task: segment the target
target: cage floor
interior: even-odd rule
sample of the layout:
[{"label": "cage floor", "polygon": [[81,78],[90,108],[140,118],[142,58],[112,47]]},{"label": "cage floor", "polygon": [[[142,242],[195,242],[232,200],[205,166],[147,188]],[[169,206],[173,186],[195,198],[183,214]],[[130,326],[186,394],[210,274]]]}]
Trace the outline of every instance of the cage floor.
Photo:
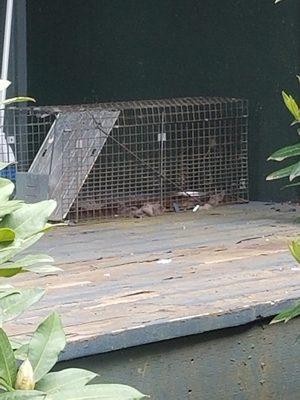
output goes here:
[{"label": "cage floor", "polygon": [[56,229],[38,244],[34,250],[52,254],[64,270],[57,275],[35,276],[28,274],[13,278],[13,283],[20,286],[38,286],[47,288],[47,294],[41,302],[23,316],[7,325],[8,331],[15,336],[28,336],[41,319],[55,309],[62,315],[68,338],[68,345],[63,359],[74,358],[217,329],[244,324],[262,316],[270,316],[287,307],[294,300],[300,297],[300,269],[289,253],[287,246],[288,239],[298,234],[300,226],[294,223],[300,210],[289,205],[265,205],[260,202],[222,207],[199,213],[173,213],[154,218],[119,220],[94,225],[88,224]]}]

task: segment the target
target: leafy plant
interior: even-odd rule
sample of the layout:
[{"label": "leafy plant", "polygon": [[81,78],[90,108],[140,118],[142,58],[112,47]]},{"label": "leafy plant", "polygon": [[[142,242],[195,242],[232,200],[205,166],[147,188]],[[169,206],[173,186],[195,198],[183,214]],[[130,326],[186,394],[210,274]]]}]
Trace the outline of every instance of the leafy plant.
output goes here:
[{"label": "leafy plant", "polygon": [[[276,171],[269,175],[266,179],[269,180],[279,179],[287,177],[292,181],[300,175],[300,160],[298,162],[280,170]],[[272,160],[281,161],[291,157],[300,156],[300,144],[299,142],[291,146],[288,146],[278,150],[269,157],[268,160]],[[295,125],[300,123],[300,109],[295,99],[283,91],[282,95],[284,103],[287,108],[292,115],[294,119],[291,125]],[[300,316],[300,303],[293,307],[278,314],[271,322],[271,324],[281,322],[285,322],[285,323],[294,318]],[[297,262],[300,264],[300,239],[292,241],[289,245],[289,248],[291,253]],[[284,187],[299,186],[300,182],[297,182]],[[275,0],[275,4],[280,2],[283,0]],[[296,130],[300,136],[300,127]],[[300,84],[300,76],[297,76],[298,80]]]},{"label": "leafy plant", "polygon": [[[87,384],[97,376],[94,372],[78,369],[68,369],[58,372],[49,372],[56,363],[60,352],[64,349],[66,342],[65,336],[60,318],[57,313],[53,313],[43,322],[39,325],[28,344],[16,343],[8,339],[4,330],[0,328],[0,400],[44,399],[49,400],[74,400],[78,399],[93,400],[138,400],[146,397],[136,390],[126,385],[104,384]],[[19,258],[18,255],[25,249],[40,239],[48,228],[47,220],[55,208],[56,203],[52,200],[33,204],[29,204],[9,199],[14,189],[13,183],[6,179],[0,177],[0,277],[8,278],[17,274],[30,271],[40,273],[58,271],[57,267],[49,265],[54,259],[43,254]],[[18,316],[30,306],[42,297],[44,290],[37,288],[19,289],[5,285],[0,290],[0,308],[1,324]],[[2,168],[7,166],[2,164]]]},{"label": "leafy plant", "polygon": [[[24,97],[16,97],[8,99],[5,100],[0,102],[0,105],[6,105],[14,103],[32,101],[30,102],[35,102],[35,99],[34,99],[30,97],[26,97],[22,96]],[[11,82],[7,80],[1,79],[0,80],[0,92],[6,90],[11,84]]]},{"label": "leafy plant", "polygon": [[[31,271],[37,273],[41,273],[57,271],[59,268],[50,265],[54,260],[46,254],[40,254],[32,256],[28,255],[22,258],[18,255],[42,237],[48,226],[47,221],[54,210],[56,206],[56,202],[52,200],[31,204],[26,204],[22,201],[16,200],[10,200],[14,191],[14,184],[10,180],[0,177],[0,278],[8,278],[20,273]],[[39,288],[16,289],[8,285],[0,284],[0,327],[3,322],[13,319],[18,316],[29,307],[40,299],[45,291]],[[3,105],[17,102],[30,101],[34,101],[34,99],[27,97],[16,97],[18,98],[8,99],[1,103]],[[4,90],[10,85],[9,81],[0,79],[0,91]],[[0,162],[0,170],[6,168],[9,164]]]},{"label": "leafy plant", "polygon": [[[297,304],[293,307],[280,313],[275,317],[273,319],[270,324],[272,324],[280,322],[285,322],[285,323],[292,319],[297,317],[300,316],[300,303],[298,304]],[[297,262],[300,264],[300,239],[296,239],[298,240],[294,240],[289,244],[289,248],[291,253]]]},{"label": "leafy plant", "polygon": [[[53,313],[45,321],[40,324],[28,344],[16,343],[8,339],[4,330],[0,328],[0,400],[44,399],[49,400],[74,400],[79,399],[96,400],[138,400],[146,397],[136,390],[128,386],[122,385],[95,384],[86,385],[97,375],[89,371],[77,369],[68,369],[58,372],[49,372],[56,363],[60,352],[64,349],[66,342],[62,324],[58,314]],[[56,206],[56,202],[51,200],[32,204],[26,204],[20,201],[10,199],[14,189],[14,184],[6,179],[0,177],[0,278],[9,278],[17,274],[27,272],[43,273],[56,271],[60,269],[49,264],[54,260],[46,254],[30,255],[19,258],[20,253],[40,239],[49,228],[48,220]],[[38,288],[20,289],[5,285],[0,287],[0,324],[18,316],[43,296],[45,290]],[[0,168],[5,168],[7,164],[2,164]],[[21,366],[19,360],[24,360]]]},{"label": "leafy plant", "polygon": [[[60,352],[64,349],[66,342],[65,336],[60,318],[57,313],[52,313],[38,326],[29,343],[24,344],[9,339],[4,330],[0,327],[0,400],[44,399],[49,400],[137,400],[147,397],[135,389],[125,385],[107,384],[89,384],[97,375],[92,372],[80,369],[68,369],[57,372],[49,372],[57,362]],[[19,257],[22,252],[41,238],[51,225],[46,223],[56,206],[56,202],[52,200],[45,201],[33,204],[26,204],[21,201],[11,199],[14,189],[14,184],[8,179],[0,178],[0,278],[9,278],[17,274],[26,272],[47,273],[60,269],[51,265],[53,259],[46,254],[30,255]],[[0,285],[0,325],[18,316],[43,296],[45,290],[37,288],[20,289],[7,285]],[[34,100],[29,98],[6,99],[5,104],[12,102]],[[9,85],[8,81],[0,80],[0,91],[5,89]],[[7,164],[0,162],[0,170],[6,168]]]},{"label": "leafy plant", "polygon": [[[58,372],[49,372],[56,363],[60,352],[64,349],[66,342],[62,324],[58,314],[53,313],[38,327],[28,344],[16,343],[8,339],[4,330],[0,328],[0,400],[44,399],[51,400],[73,400],[80,399],[91,400],[95,399],[118,400],[138,400],[146,397],[136,390],[128,386],[122,385],[106,385],[102,384],[86,385],[97,375],[89,371],[77,369],[68,369]],[[10,199],[14,189],[14,184],[6,179],[0,177],[0,278],[9,278],[17,274],[27,272],[43,273],[56,271],[60,269],[49,264],[54,260],[46,254],[29,255],[20,258],[20,253],[40,239],[50,226],[47,222],[56,205],[55,201],[50,200],[32,204],[26,204],[20,201]],[[43,296],[45,290],[38,288],[21,289],[3,284],[0,288],[0,323],[8,321],[18,316]],[[2,164],[0,168],[5,168],[6,164]],[[19,360],[24,360],[21,366]]]},{"label": "leafy plant", "polygon": [[[0,178],[0,278],[8,278],[20,273],[31,271],[37,273],[53,272],[60,269],[49,264],[53,262],[52,257],[44,254],[39,254],[32,256],[19,257],[20,253],[22,252],[42,237],[47,227],[47,222],[56,205],[55,201],[51,200],[33,204],[25,204],[24,202],[16,200],[9,200],[14,190],[14,184],[9,180],[4,178]],[[44,290],[38,288],[16,289],[8,285],[0,285],[0,326],[4,322],[13,319],[19,315],[43,296]],[[6,167],[6,164],[2,163],[0,169]]]},{"label": "leafy plant", "polygon": [[4,330],[0,329],[0,386],[4,392],[0,396],[0,400],[8,400],[12,399],[19,400],[26,398],[33,398],[49,400],[102,400],[139,400],[147,397],[135,389],[125,385],[105,384],[89,384],[98,374],[82,369],[67,369],[57,372],[49,372],[56,363],[60,352],[64,349],[66,342],[65,336],[60,318],[57,313],[52,313],[38,327],[32,337],[26,352],[26,360],[18,367],[18,361]]},{"label": "leafy plant", "polygon": [[[274,180],[289,177],[290,182],[294,181],[296,178],[300,176],[300,161],[298,161],[289,166],[278,170],[274,172],[267,176],[266,180]],[[280,149],[273,153],[267,160],[282,161],[288,158],[300,156],[300,142]],[[283,100],[285,105],[294,118],[294,120],[291,125],[300,124],[300,109],[295,99],[283,91],[282,94]],[[290,184],[286,185],[285,187],[289,187],[296,186],[300,185],[300,181]],[[298,134],[300,134],[300,128],[297,128]]]}]

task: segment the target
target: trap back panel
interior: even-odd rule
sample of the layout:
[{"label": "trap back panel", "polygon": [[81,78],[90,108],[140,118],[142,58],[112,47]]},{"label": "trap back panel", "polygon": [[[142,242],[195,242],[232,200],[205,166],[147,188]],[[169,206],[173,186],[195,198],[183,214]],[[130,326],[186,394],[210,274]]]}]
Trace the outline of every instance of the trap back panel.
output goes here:
[{"label": "trap back panel", "polygon": [[15,110],[12,126],[6,129],[14,131],[18,162],[17,187],[18,197],[26,198],[26,184],[33,187],[32,180],[43,186],[48,180],[48,196],[56,199],[61,206],[54,216],[57,220],[65,218],[75,220],[116,216],[130,216],[134,210],[147,204],[159,204],[168,210],[188,209],[208,201],[214,196],[219,196],[222,203],[234,203],[248,200],[247,138],[248,124],[248,105],[246,100],[227,98],[199,98],[190,98],[110,103],[104,103],[95,105],[59,107],[42,109]]}]

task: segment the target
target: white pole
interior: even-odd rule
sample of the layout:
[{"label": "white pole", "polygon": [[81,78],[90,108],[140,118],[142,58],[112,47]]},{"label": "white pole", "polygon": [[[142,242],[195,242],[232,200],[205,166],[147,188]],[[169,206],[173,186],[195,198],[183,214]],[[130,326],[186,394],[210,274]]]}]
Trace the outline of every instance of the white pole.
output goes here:
[{"label": "white pole", "polygon": [[[8,74],[9,60],[10,50],[11,34],[12,26],[13,8],[13,4],[14,0],[7,0],[6,5],[6,11],[5,24],[3,46],[2,60],[1,75],[1,79],[7,80]],[[3,130],[5,108],[2,104],[0,111],[0,161],[5,162],[14,162],[15,160],[13,153],[10,147],[7,143],[5,138],[5,134]],[[6,89],[0,92],[0,101],[4,101],[6,98]]]}]

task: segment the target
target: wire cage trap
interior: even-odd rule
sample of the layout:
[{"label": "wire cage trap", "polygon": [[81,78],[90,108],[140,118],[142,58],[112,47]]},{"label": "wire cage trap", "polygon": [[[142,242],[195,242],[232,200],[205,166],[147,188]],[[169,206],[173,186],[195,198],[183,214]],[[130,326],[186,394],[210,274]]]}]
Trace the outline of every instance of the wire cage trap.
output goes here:
[{"label": "wire cage trap", "polygon": [[27,108],[16,107],[7,109],[5,131],[10,140],[17,162],[16,184],[18,197],[27,201],[37,201],[47,198],[55,198],[58,204],[52,220],[78,220],[116,216],[158,215],[164,210],[178,210],[192,208],[196,205],[214,201],[225,204],[248,201],[247,135],[248,127],[248,105],[246,100],[227,98],[192,98],[106,103],[93,105]]}]

